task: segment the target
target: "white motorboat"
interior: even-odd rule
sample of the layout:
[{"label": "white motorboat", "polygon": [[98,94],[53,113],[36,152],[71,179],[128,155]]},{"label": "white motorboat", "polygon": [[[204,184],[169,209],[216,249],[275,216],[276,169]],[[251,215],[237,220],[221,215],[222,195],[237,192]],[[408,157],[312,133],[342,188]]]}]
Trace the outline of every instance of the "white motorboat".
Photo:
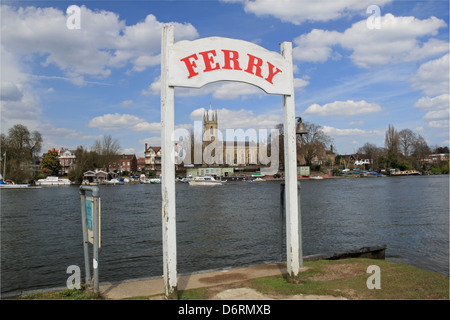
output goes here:
[{"label": "white motorboat", "polygon": [[71,185],[72,183],[69,179],[65,178],[61,178],[54,176],[49,176],[44,179],[39,179],[36,181],[36,185],[45,186],[56,186],[67,185]]},{"label": "white motorboat", "polygon": [[194,186],[209,186],[222,185],[222,182],[223,181],[214,179],[212,176],[206,176],[202,177],[196,177],[192,180],[189,181],[189,185]]},{"label": "white motorboat", "polygon": [[310,177],[310,179],[319,180],[325,179],[323,177],[318,175],[313,175],[315,176]]},{"label": "white motorboat", "polygon": [[0,189],[15,189],[34,188],[40,188],[40,187],[29,185],[31,184],[15,184],[13,181],[9,180],[4,181],[4,179],[2,175],[0,173]]},{"label": "white motorboat", "polygon": [[161,178],[153,178],[151,179],[150,180],[150,184],[161,184]]},{"label": "white motorboat", "polygon": [[40,188],[40,186],[33,186],[29,184],[10,184],[0,183],[0,189],[33,189]]}]

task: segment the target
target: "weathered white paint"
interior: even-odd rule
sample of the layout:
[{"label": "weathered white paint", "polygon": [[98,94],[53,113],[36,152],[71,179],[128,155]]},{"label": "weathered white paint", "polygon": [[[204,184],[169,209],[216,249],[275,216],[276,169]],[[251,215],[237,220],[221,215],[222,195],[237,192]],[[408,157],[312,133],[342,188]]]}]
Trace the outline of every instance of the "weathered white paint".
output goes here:
[{"label": "weathered white paint", "polygon": [[166,296],[170,298],[175,298],[177,294],[177,259],[176,236],[176,219],[175,186],[175,166],[172,157],[172,152],[174,145],[172,138],[174,130],[174,88],[170,86],[168,81],[169,61],[169,55],[168,48],[174,43],[174,28],[170,25],[165,25],[162,30],[162,50],[161,55],[162,59],[161,68],[161,136],[162,146],[161,150],[162,176],[162,181],[161,185],[162,191],[162,219],[163,253],[163,272]]},{"label": "weathered white paint", "polygon": [[[298,205],[297,178],[296,151],[296,135],[295,102],[293,86],[293,73],[291,70],[289,82],[292,94],[283,96],[284,134],[285,166],[285,182],[286,190],[285,194],[286,202],[286,239],[287,261],[287,270],[289,275],[294,276],[298,274],[300,266],[299,249],[299,228]],[[283,42],[281,45],[281,51],[284,58],[292,64],[292,42]]]},{"label": "weathered white paint", "polygon": [[189,41],[179,41],[171,47],[169,53],[170,68],[169,73],[169,85],[175,86],[199,88],[206,84],[223,80],[245,82],[259,87],[267,93],[274,94],[291,94],[292,90],[289,82],[290,66],[288,62],[278,53],[267,50],[255,44],[240,40],[218,37],[212,37]]},{"label": "weathered white paint", "polygon": [[209,83],[219,81],[237,81],[249,83],[259,87],[269,94],[283,94],[285,159],[286,181],[286,215],[287,271],[292,276],[297,275],[302,264],[299,242],[299,226],[296,158],[295,105],[293,79],[292,42],[282,42],[281,47],[282,54],[271,52],[252,43],[233,39],[213,37],[191,41],[181,41],[174,45],[174,33],[173,26],[167,25],[162,28],[161,75],[161,130],[162,148],[161,152],[162,170],[162,209],[163,263],[166,297],[175,298],[177,293],[177,260],[176,237],[175,166],[172,154],[174,147],[173,135],[174,129],[174,86],[180,86],[197,88]]}]

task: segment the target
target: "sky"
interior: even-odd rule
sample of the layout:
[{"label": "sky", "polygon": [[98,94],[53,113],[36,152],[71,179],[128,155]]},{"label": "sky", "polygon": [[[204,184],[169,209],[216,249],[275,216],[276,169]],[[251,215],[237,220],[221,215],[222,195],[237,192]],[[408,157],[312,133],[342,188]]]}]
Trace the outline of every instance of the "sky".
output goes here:
[{"label": "sky", "polygon": [[[235,0],[161,1],[143,0],[138,1],[1,1],[1,132],[6,134],[14,124],[24,124],[30,131],[37,130],[43,135],[42,154],[53,148],[93,147],[95,141],[109,135],[118,140],[123,153],[144,157],[145,144],[160,147],[160,109],[161,27],[169,23],[175,25],[175,41],[197,39],[215,36],[250,41],[271,51],[280,52],[280,44],[285,41],[292,41],[296,114],[306,122],[317,124],[331,137],[334,151],[340,154],[353,153],[367,142],[383,148],[387,127],[392,124],[398,131],[408,128],[424,137],[430,146],[449,146],[449,0],[412,1],[376,0]],[[215,82],[198,89],[175,88],[175,127],[190,129],[210,108],[219,112],[219,129],[270,129],[283,122],[282,96],[268,94],[253,85],[237,82]],[[74,4],[80,11],[68,10]]]}]

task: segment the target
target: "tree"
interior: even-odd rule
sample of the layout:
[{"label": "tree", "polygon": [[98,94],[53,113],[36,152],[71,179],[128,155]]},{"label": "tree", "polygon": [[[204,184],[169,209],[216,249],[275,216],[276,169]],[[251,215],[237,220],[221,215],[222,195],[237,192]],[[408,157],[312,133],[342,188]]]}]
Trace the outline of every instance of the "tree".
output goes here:
[{"label": "tree", "polygon": [[[323,153],[332,142],[333,140],[330,136],[323,131],[321,126],[313,123],[303,122],[304,125],[307,132],[307,134],[303,135],[297,135],[297,158],[303,158],[308,166],[310,166],[314,157],[322,155]],[[278,124],[274,127],[279,130],[280,165],[284,163],[284,125],[282,123]],[[301,162],[300,160],[297,161]]]},{"label": "tree", "polygon": [[2,171],[4,169],[5,178],[13,180],[17,183],[28,182],[33,179],[36,173],[33,170],[31,165],[34,163],[37,155],[40,151],[42,142],[42,136],[37,130],[30,133],[27,127],[21,124],[17,124],[9,129],[8,136],[1,134]]},{"label": "tree", "polygon": [[417,139],[417,136],[412,130],[408,129],[403,129],[398,133],[399,143],[401,149],[404,157],[407,158],[409,157],[411,149],[412,149],[414,144]]},{"label": "tree", "polygon": [[297,143],[298,145],[297,150],[300,155],[305,159],[306,165],[311,165],[314,157],[321,155],[332,142],[333,140],[330,136],[323,131],[321,126],[313,123],[304,122],[304,124],[307,134],[303,135],[297,135]]},{"label": "tree", "polygon": [[372,161],[372,168],[375,169],[384,166],[384,157],[382,157],[384,150],[385,149],[377,147],[375,144],[369,143],[365,143],[362,147],[358,148],[357,153],[363,155]]},{"label": "tree", "polygon": [[43,155],[43,159],[41,163],[41,166],[44,172],[48,172],[52,175],[58,175],[58,174],[61,169],[61,165],[58,153],[55,149],[49,151]]},{"label": "tree", "polygon": [[394,127],[393,125],[389,124],[388,129],[386,132],[385,139],[385,144],[387,151],[387,156],[388,166],[393,167],[397,167],[398,163],[399,138],[399,135],[397,131]]},{"label": "tree", "polygon": [[100,159],[99,163],[99,167],[104,168],[108,173],[111,166],[115,166],[119,160],[120,152],[121,147],[117,139],[114,139],[109,135],[104,136],[102,141],[96,140],[92,149],[94,151],[98,154]]},{"label": "tree", "polygon": [[69,179],[73,180],[81,184],[84,172],[90,170],[94,170],[101,167],[101,161],[99,156],[96,151],[93,150],[89,151],[85,150],[82,146],[79,146],[75,152],[75,163],[74,168],[69,171],[68,175]]}]

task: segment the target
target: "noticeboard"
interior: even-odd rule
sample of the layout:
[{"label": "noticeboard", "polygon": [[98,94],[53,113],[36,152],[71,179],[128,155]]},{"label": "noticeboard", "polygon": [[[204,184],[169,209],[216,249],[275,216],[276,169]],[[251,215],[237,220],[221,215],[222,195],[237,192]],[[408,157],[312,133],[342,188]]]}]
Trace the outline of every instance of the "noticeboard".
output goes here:
[{"label": "noticeboard", "polygon": [[[90,196],[86,196],[86,222],[88,238],[88,241],[94,245],[93,218],[94,220],[94,197]],[[99,197],[98,199],[98,211],[97,215],[98,219],[98,247],[101,247],[101,202]]]}]

